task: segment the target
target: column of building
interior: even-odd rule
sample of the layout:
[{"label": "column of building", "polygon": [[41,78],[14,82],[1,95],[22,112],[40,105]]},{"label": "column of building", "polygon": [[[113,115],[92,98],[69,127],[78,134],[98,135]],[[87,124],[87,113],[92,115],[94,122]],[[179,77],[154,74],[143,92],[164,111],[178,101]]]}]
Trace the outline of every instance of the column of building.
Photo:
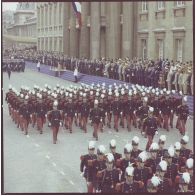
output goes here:
[{"label": "column of building", "polygon": [[109,13],[108,11],[109,18],[109,22],[108,31],[105,33],[108,33],[109,36],[107,36],[109,40],[108,42],[109,46],[108,48],[107,46],[108,51],[107,49],[108,57],[111,58],[116,58],[120,57],[121,45],[121,29],[120,22],[121,6],[121,2],[117,2],[113,3],[114,2],[110,2],[108,3],[109,9]]},{"label": "column of building", "polygon": [[154,34],[153,29],[153,23],[155,23],[155,19],[154,15],[155,17],[156,6],[156,2],[148,2],[148,27],[149,33],[148,38],[148,42],[147,46],[148,50],[148,57],[152,59],[154,59],[155,55],[155,50],[156,46],[155,42],[156,43]]},{"label": "column of building", "polygon": [[91,19],[90,26],[90,57],[91,59],[95,59],[100,57],[100,2],[91,2],[91,6],[90,15]]},{"label": "column of building", "polygon": [[64,54],[68,56],[70,55],[69,50],[70,41],[69,36],[69,19],[70,3],[68,2],[64,2],[63,5],[63,21],[62,19],[63,23],[63,48]]},{"label": "column of building", "polygon": [[89,28],[87,27],[89,12],[89,4],[91,3],[87,2],[82,2],[82,8],[81,6],[82,12],[82,25],[80,31],[80,36],[79,53],[79,57],[87,57],[88,59],[89,55],[89,36],[90,36],[89,32]]},{"label": "column of building", "polygon": [[100,56],[102,57],[106,57],[106,2],[100,2]]},{"label": "column of building", "polygon": [[123,9],[123,16],[122,33],[122,49],[121,53],[122,53],[121,57],[128,57],[132,58],[133,48],[133,22],[136,22],[134,21],[133,20],[133,2],[124,2],[122,3]]},{"label": "column of building", "polygon": [[71,57],[77,57],[78,55],[78,36],[76,26],[76,17],[73,9],[71,5],[70,8],[70,52],[69,52]]}]

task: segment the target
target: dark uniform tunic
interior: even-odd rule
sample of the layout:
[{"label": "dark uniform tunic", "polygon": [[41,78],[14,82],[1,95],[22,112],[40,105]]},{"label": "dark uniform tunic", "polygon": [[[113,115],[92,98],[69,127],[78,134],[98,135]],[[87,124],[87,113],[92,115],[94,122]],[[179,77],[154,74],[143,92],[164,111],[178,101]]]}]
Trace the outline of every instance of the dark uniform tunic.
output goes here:
[{"label": "dark uniform tunic", "polygon": [[119,170],[115,169],[114,169],[110,171],[106,170],[104,171],[103,176],[101,190],[102,193],[111,192],[109,193],[116,192],[115,187],[116,185],[119,181]]},{"label": "dark uniform tunic", "polygon": [[[97,156],[95,154],[91,155],[89,154],[87,154],[81,157],[80,171],[83,172],[84,170],[84,177],[85,177],[87,182],[93,182],[95,178],[95,174],[94,161],[92,161],[97,159]],[[84,168],[85,166],[85,170]]]}]

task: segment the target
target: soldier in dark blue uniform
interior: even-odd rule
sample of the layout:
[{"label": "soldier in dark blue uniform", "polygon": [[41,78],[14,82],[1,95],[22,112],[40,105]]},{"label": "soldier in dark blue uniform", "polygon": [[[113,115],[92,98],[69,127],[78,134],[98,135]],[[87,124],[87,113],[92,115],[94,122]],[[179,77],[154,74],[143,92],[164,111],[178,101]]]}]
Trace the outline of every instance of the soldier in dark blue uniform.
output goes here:
[{"label": "soldier in dark blue uniform", "polygon": [[39,97],[39,98],[38,102],[36,106],[36,114],[37,124],[37,128],[40,132],[41,135],[43,131],[43,125],[46,121],[46,117],[47,109],[45,102],[43,102],[42,97],[42,96],[40,93],[38,97]]},{"label": "soldier in dark blue uniform", "polygon": [[102,178],[101,191],[103,193],[112,193],[116,192],[116,184],[119,183],[119,178],[120,170],[115,168],[114,165],[114,157],[112,153],[108,153],[106,156],[106,168],[107,169],[103,170],[102,174]]},{"label": "soldier in dark blue uniform", "polygon": [[172,186],[172,180],[163,176],[166,174],[167,170],[167,162],[165,160],[161,160],[159,164],[157,165],[156,170],[156,177],[157,175],[160,179],[161,180],[159,185],[158,187],[158,191],[156,192],[165,193],[171,192]]},{"label": "soldier in dark blue uniform", "polygon": [[98,109],[98,100],[95,100],[94,103],[94,108],[91,110],[90,115],[90,119],[92,122],[94,130],[93,133],[93,137],[97,138],[95,139],[98,140],[98,130],[100,127],[100,123],[102,120],[102,111],[101,111],[99,107]]},{"label": "soldier in dark blue uniform", "polygon": [[122,158],[122,155],[121,154],[116,152],[116,140],[112,139],[110,142],[109,146],[110,148],[110,152],[113,154],[114,158],[114,164],[116,167],[116,163],[118,159]]},{"label": "soldier in dark blue uniform", "polygon": [[146,150],[148,150],[153,141],[153,138],[155,134],[158,134],[157,121],[155,117],[153,117],[153,113],[154,109],[155,108],[151,107],[149,109],[149,116],[144,120],[144,124],[142,125],[144,125],[146,130],[145,129],[143,133],[148,137],[148,141],[146,146]]},{"label": "soldier in dark blue uniform", "polygon": [[178,128],[181,134],[184,135],[186,130],[185,131],[185,127],[187,119],[189,119],[189,108],[187,104],[186,105],[187,100],[187,96],[186,96],[183,98],[182,105],[178,106],[176,113],[178,117]]},{"label": "soldier in dark blue uniform", "polygon": [[81,156],[80,170],[83,174],[84,171],[84,173],[83,175],[86,180],[88,191],[88,193],[92,193],[96,190],[94,188],[95,170],[94,163],[97,158],[98,157],[94,154],[95,150],[95,145],[94,141],[90,141],[88,147],[88,154],[84,155]]},{"label": "soldier in dark blue uniform", "polygon": [[68,103],[66,105],[66,109],[68,110],[66,110],[68,122],[68,128],[70,131],[70,133],[72,133],[72,129],[73,119],[75,116],[76,111],[75,106],[75,105],[72,101],[72,95],[71,93],[69,97],[71,98],[68,99]]},{"label": "soldier in dark blue uniform", "polygon": [[194,159],[193,158],[189,158],[188,160],[187,158],[186,165],[186,169],[187,171],[190,175],[190,182],[188,187],[188,191],[189,190],[192,192],[194,192],[194,175],[193,177],[194,173],[193,175],[193,169]]},{"label": "soldier in dark blue uniform", "polygon": [[117,192],[128,193],[134,193],[138,192],[144,187],[144,183],[141,181],[136,181],[132,178],[134,178],[135,171],[134,173],[134,167],[130,166],[126,168],[125,173],[125,181],[117,184],[116,186],[116,190]]},{"label": "soldier in dark blue uniform", "polygon": [[171,103],[169,97],[170,91],[168,91],[166,97],[166,98],[163,102],[162,100],[161,109],[162,113],[164,122],[163,124],[163,128],[167,130],[168,132],[169,130],[169,124],[168,122],[170,118],[171,110]]},{"label": "soldier in dark blue uniform", "polygon": [[116,97],[114,102],[112,104],[112,109],[114,117],[114,128],[116,131],[117,132],[118,132],[118,128],[119,118],[121,111],[121,104],[118,97],[119,97],[119,93],[116,93]]},{"label": "soldier in dark blue uniform", "polygon": [[121,159],[118,159],[116,163],[116,166],[121,169],[122,173],[121,177],[121,181],[124,181],[125,179],[125,171],[129,164],[132,163],[133,163],[133,162],[130,157],[131,157],[131,154],[132,148],[131,144],[126,144],[124,148],[124,155],[125,157]]},{"label": "soldier in dark blue uniform", "polygon": [[161,161],[160,160],[157,156],[157,152],[159,149],[159,148],[158,144],[154,142],[155,143],[152,143],[149,149],[150,153],[150,159],[149,157],[145,163],[145,166],[148,167],[150,167],[152,170],[152,172],[151,177],[155,172],[156,174],[156,168],[157,164]]},{"label": "soldier in dark blue uniform", "polygon": [[136,166],[134,172],[134,177],[133,179],[138,182],[143,182],[144,184],[143,188],[139,189],[138,193],[139,192],[146,192],[147,187],[146,185],[149,178],[150,180],[152,173],[152,169],[150,167],[146,167],[145,164],[146,160],[148,159],[148,155],[146,151],[142,151],[144,152],[141,152],[138,156],[136,160]]},{"label": "soldier in dark blue uniform", "polygon": [[102,145],[100,145],[97,150],[97,159],[94,163],[95,171],[95,186],[96,192],[100,192],[101,191],[102,183],[102,179],[104,178],[102,178],[104,170],[106,169],[106,163],[105,154],[106,150],[104,146]]},{"label": "soldier in dark blue uniform", "polygon": [[175,192],[175,179],[178,173],[178,166],[174,163],[172,162],[173,156],[174,158],[175,151],[173,146],[171,146],[167,149],[169,150],[165,152],[164,157],[164,158],[167,163],[167,170],[164,176],[164,177],[172,180],[172,186],[173,186],[171,190],[173,192]]},{"label": "soldier in dark blue uniform", "polygon": [[139,137],[135,136],[134,136],[132,140],[132,145],[133,149],[132,147],[131,157],[132,161],[136,161],[138,157],[138,155],[143,151],[138,148],[139,142]]},{"label": "soldier in dark blue uniform", "polygon": [[53,106],[53,110],[49,111],[48,114],[48,120],[50,124],[48,125],[51,126],[53,133],[53,144],[56,144],[57,140],[58,130],[59,132],[59,127],[62,126],[62,118],[60,110],[57,109],[58,103],[57,101],[54,101]]},{"label": "soldier in dark blue uniform", "polygon": [[26,94],[24,104],[20,106],[19,113],[21,115],[22,119],[22,129],[24,129],[25,133],[26,136],[28,133],[28,128],[30,121],[30,116],[32,112],[31,107],[28,103],[29,96],[27,95]]},{"label": "soldier in dark blue uniform", "polygon": [[164,148],[164,145],[166,140],[166,136],[165,135],[161,135],[158,142],[159,146],[159,149],[157,153],[157,157],[164,157],[164,153],[168,150]]},{"label": "soldier in dark blue uniform", "polygon": [[87,120],[89,116],[90,111],[90,107],[89,103],[88,103],[86,98],[86,94],[85,93],[83,100],[83,102],[80,107],[81,117],[82,124],[82,128],[85,132],[86,134],[87,130]]}]

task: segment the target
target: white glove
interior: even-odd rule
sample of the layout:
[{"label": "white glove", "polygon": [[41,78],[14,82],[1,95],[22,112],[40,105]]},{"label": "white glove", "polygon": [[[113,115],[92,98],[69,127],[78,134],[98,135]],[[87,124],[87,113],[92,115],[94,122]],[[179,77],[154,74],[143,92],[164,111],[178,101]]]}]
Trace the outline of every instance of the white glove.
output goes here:
[{"label": "white glove", "polygon": [[32,114],[30,116],[32,119]]},{"label": "white glove", "polygon": [[142,131],[142,135],[145,135],[145,132]]},{"label": "white glove", "polygon": [[50,121],[48,125],[51,126],[51,125]]},{"label": "white glove", "polygon": [[99,120],[102,122],[102,119]]},{"label": "white glove", "polygon": [[161,114],[161,111],[159,111],[159,114]]},{"label": "white glove", "polygon": [[188,115],[187,120],[190,119],[190,115],[189,117]]},{"label": "white glove", "polygon": [[136,114],[136,111],[132,112],[135,114]]},{"label": "white glove", "polygon": [[75,116],[77,116],[77,113],[75,113]]},{"label": "white glove", "polygon": [[60,126],[62,126],[62,122],[60,122]]},{"label": "white glove", "polygon": [[105,112],[106,117],[107,116],[107,112]]},{"label": "white glove", "polygon": [[156,130],[155,135],[158,135],[158,131],[157,132]]},{"label": "white glove", "polygon": [[47,118],[47,114],[45,114],[46,119]]},{"label": "white glove", "polygon": [[173,113],[173,110],[171,110],[171,113]]},{"label": "white glove", "polygon": [[121,115],[124,113],[120,112]]}]

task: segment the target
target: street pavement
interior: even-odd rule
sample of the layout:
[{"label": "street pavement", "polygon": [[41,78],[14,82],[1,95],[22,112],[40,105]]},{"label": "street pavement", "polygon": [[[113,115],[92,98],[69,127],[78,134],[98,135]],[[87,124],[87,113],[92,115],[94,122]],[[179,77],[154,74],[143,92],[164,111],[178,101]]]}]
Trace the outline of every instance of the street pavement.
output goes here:
[{"label": "street pavement", "polygon": [[[5,101],[5,94],[8,90],[9,83],[19,91],[20,85],[28,86],[32,89],[34,84],[44,87],[45,82],[53,87],[58,83],[67,87],[71,85],[80,85],[27,69],[26,68],[25,73],[12,73],[10,81],[8,75],[3,72],[3,139],[4,187],[4,192],[8,193],[31,192],[87,192],[85,181],[80,172],[80,155],[87,153],[88,141],[93,140],[92,135],[92,127],[88,124],[88,132],[85,133],[74,125],[72,134],[60,127],[57,144],[55,146],[52,142],[52,130],[45,124],[43,133],[42,135],[34,128],[30,125],[29,128],[29,135],[26,136],[12,121],[8,113],[8,107]],[[105,127],[103,133],[99,132],[99,141],[96,142],[96,147],[101,144],[104,144],[109,153],[109,142],[111,139],[115,139],[117,143],[117,152],[123,153],[124,145],[132,140],[133,136],[138,135],[140,138],[140,149],[144,150],[147,140],[147,139],[143,137],[138,129],[134,129],[130,132],[125,129],[120,128],[118,133],[111,129]],[[159,137],[163,134],[167,136],[166,147],[180,140],[181,136],[175,127],[168,132],[162,129],[159,130],[159,134],[154,137],[154,141],[158,141]],[[193,149],[193,119],[189,119],[187,123],[187,133],[190,138],[188,145],[189,149]]]}]

